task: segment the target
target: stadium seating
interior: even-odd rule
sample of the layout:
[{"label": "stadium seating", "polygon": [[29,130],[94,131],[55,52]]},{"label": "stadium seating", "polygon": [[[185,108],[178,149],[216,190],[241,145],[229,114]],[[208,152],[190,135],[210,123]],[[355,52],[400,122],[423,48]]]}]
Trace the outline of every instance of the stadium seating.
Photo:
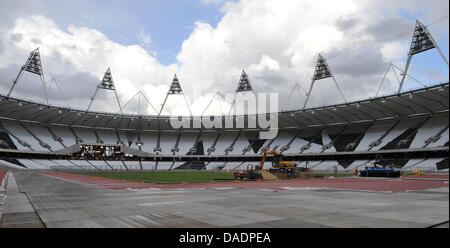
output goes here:
[{"label": "stadium seating", "polygon": [[237,136],[238,134],[238,132],[227,132],[220,135],[219,140],[218,140],[215,147],[215,152],[212,153],[212,155],[224,155],[226,150],[230,147]]},{"label": "stadium seating", "polygon": [[113,131],[96,130],[97,134],[98,135],[100,140],[103,141],[104,144],[111,145],[116,145],[118,141],[116,133]]},{"label": "stadium seating", "polygon": [[[19,139],[20,140],[15,140],[15,145],[17,146],[26,147],[27,143],[29,145],[29,149],[33,150],[34,151],[47,151],[49,150],[45,148],[40,145],[38,141],[19,124],[14,124],[5,122],[4,124],[3,122],[3,126],[9,133],[13,133],[15,137]],[[25,142],[25,144],[23,143],[21,142]]]},{"label": "stadium seating", "polygon": [[278,152],[280,152],[282,148],[288,144],[293,137],[293,136],[287,133],[283,132],[281,132],[274,140],[269,148],[273,150],[274,149]]},{"label": "stadium seating", "polygon": [[[449,138],[448,111],[444,109],[437,114],[431,113],[408,116],[404,114],[388,118],[374,121],[368,120],[356,121],[351,124],[322,125],[318,123],[310,126],[289,127],[281,130],[274,139],[260,140],[258,131],[242,129],[210,130],[188,130],[167,128],[158,134],[158,130],[118,129],[107,127],[97,128],[79,125],[56,125],[49,123],[14,121],[5,118],[0,121],[0,149],[15,149],[26,152],[47,154],[55,153],[66,148],[73,149],[75,144],[100,144],[113,145],[120,144],[148,154],[158,154],[164,156],[206,155],[217,156],[245,156],[261,155],[264,149],[273,150],[288,155],[300,153],[304,155],[341,152],[359,152],[404,149],[424,149],[448,146]],[[20,156],[19,160],[4,158],[1,162],[15,168],[48,169],[139,170],[150,170],[154,169],[165,170],[198,169],[231,171],[246,168],[250,165],[256,165],[258,162],[198,162],[163,162],[106,160],[61,160],[27,159]],[[395,166],[406,171],[418,169],[448,171],[448,161],[441,159],[406,159],[395,161]],[[377,161],[360,160],[346,161],[311,161],[308,167],[318,171],[343,170],[349,171],[360,168]],[[272,163],[268,162],[264,168],[270,168]],[[394,162],[385,160],[387,166]],[[445,103],[441,102],[441,106],[445,107]],[[372,114],[380,114],[379,110]]]},{"label": "stadium seating", "polygon": [[156,169],[156,162],[148,161],[144,161],[140,162],[142,163],[142,169],[145,170],[151,170]]},{"label": "stadium seating", "polygon": [[200,139],[202,141],[204,149],[204,153],[207,154],[208,154],[208,150],[211,150],[218,135],[217,133],[202,133]]},{"label": "stadium seating", "polygon": [[3,160],[0,160],[0,167],[10,168],[19,169],[24,169],[27,168],[20,165],[13,163]]},{"label": "stadium seating", "polygon": [[28,159],[18,159],[18,161],[26,167],[30,169],[38,170],[47,169],[51,169],[51,167],[55,166],[54,164],[50,164],[49,161],[45,162],[36,160]]},{"label": "stadium seating", "polygon": [[359,144],[356,149],[356,151],[366,151],[370,149],[371,149],[371,145],[378,141],[384,135],[396,124],[396,121],[388,121],[390,122],[381,123],[377,123],[372,126],[366,131],[364,136]]},{"label": "stadium seating", "polygon": [[339,165],[337,161],[322,161],[319,163],[312,166],[314,167],[310,167],[317,171],[333,171],[335,167],[336,167],[338,171],[344,171],[345,169],[341,166]]},{"label": "stadium seating", "polygon": [[67,147],[72,146],[70,145],[76,144],[76,138],[70,130],[70,129],[66,127],[62,127],[52,126],[48,128],[57,136],[57,137],[61,139],[61,142]]},{"label": "stadium seating", "polygon": [[[394,120],[372,124],[356,125],[345,128],[336,128],[305,130],[299,132],[282,132],[273,140],[256,140],[254,133],[238,132],[212,133],[204,133],[200,135],[196,133],[166,133],[160,136],[160,154],[165,155],[208,154],[208,150],[213,155],[245,155],[260,154],[263,149],[274,149],[285,154],[302,153],[315,153],[343,151],[361,151],[403,148],[402,144],[409,148],[436,147],[448,144],[448,126],[443,126],[449,115],[441,115],[428,118],[420,118],[400,121]],[[144,132],[138,135],[128,132],[118,132],[111,130],[101,130],[61,127],[54,126],[46,127],[34,124],[17,124],[10,122],[2,122],[3,131],[7,133],[18,150],[49,151],[56,151],[75,144],[77,138],[87,144],[117,144],[120,139],[125,145],[138,149],[138,144],[141,140],[141,150],[153,154],[158,142],[158,137],[156,133]],[[141,168],[145,170],[153,169],[155,162],[126,161],[125,165],[120,161],[84,161],[19,159],[19,168],[42,169],[58,168],[63,169],[126,169],[137,170]],[[331,161],[311,162],[309,166],[315,170],[332,170],[336,165],[339,170],[348,170],[364,167],[369,161],[363,160],[356,161]],[[228,170],[245,169],[249,163],[245,162],[211,162],[199,167],[209,170]],[[428,169],[436,168],[437,160],[423,160],[411,159],[400,166],[406,170],[412,170],[418,168]],[[158,162],[157,170],[181,169],[193,169],[194,165],[181,162]],[[270,167],[270,163],[266,163],[266,167]]]},{"label": "stadium seating", "polygon": [[123,163],[121,162],[123,161],[119,161],[109,160],[111,161],[106,161],[107,164],[115,170],[126,170],[126,169],[128,166],[125,167]]},{"label": "stadium seating", "polygon": [[43,127],[36,125],[24,125],[25,128],[36,137],[38,141],[40,140],[44,145],[47,144],[52,151],[56,151],[64,148],[64,146],[59,142],[54,139],[52,134],[46,129]]},{"label": "stadium seating", "polygon": [[84,160],[68,160],[70,163],[81,169],[92,170],[93,170],[97,169],[86,161]]},{"label": "stadium seating", "polygon": [[92,129],[85,129],[73,128],[74,133],[78,136],[77,137],[84,141],[83,142],[83,143],[88,144],[99,144],[97,141],[97,139]]},{"label": "stadium seating", "polygon": [[[141,150],[145,152],[152,153],[154,152],[154,149],[157,145],[157,135],[158,134],[145,132],[140,135],[141,143]],[[121,140],[125,143],[124,144],[128,146],[130,144],[126,141]]]},{"label": "stadium seating", "polygon": [[124,161],[124,162],[126,166],[129,170],[140,170],[141,166],[139,162],[140,161]]},{"label": "stadium seating", "polygon": [[[198,134],[194,133],[182,133],[180,139],[178,146],[179,151],[176,153],[180,155],[185,155],[190,152],[190,150],[194,147],[196,139],[197,141]],[[176,142],[174,142],[173,144],[174,148],[176,146]]]}]

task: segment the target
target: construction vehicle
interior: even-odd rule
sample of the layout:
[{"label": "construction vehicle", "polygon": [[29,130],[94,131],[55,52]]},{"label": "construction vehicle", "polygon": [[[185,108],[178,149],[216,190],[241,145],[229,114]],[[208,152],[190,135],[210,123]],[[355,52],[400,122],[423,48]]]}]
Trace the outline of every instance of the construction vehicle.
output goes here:
[{"label": "construction vehicle", "polygon": [[[248,165],[246,171],[238,171],[234,172],[234,176],[236,180],[237,179],[243,180],[245,179],[252,180],[259,180],[263,179],[262,173],[256,171],[253,167],[252,165]],[[256,166],[257,169],[260,166]]]},{"label": "construction vehicle", "polygon": [[275,151],[270,151],[264,150],[263,155],[263,157],[260,166],[259,166],[261,170],[264,166],[265,161],[267,156],[269,155],[273,156],[272,163],[272,168],[269,169],[269,172],[274,174],[279,175],[282,177],[297,177],[299,176],[298,172],[303,172],[310,171],[310,169],[302,167],[298,167],[296,163],[292,161],[283,161],[283,155]]},{"label": "construction vehicle", "polygon": [[[296,163],[291,161],[283,161],[283,155],[274,151],[270,151],[264,150],[262,159],[259,165],[253,166],[251,165],[247,166],[247,171],[238,171],[234,172],[234,176],[236,179],[261,180],[259,179],[272,180],[276,180],[284,178],[295,178],[299,177],[299,172],[303,172],[310,171],[308,168],[298,167]],[[263,169],[267,156],[273,156],[272,161],[272,166],[268,171]]]}]

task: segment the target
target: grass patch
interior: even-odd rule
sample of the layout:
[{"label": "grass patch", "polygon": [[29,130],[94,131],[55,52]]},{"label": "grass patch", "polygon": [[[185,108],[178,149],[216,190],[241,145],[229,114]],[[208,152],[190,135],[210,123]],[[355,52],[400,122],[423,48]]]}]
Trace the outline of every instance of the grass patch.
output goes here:
[{"label": "grass patch", "polygon": [[79,172],[72,172],[75,174],[115,179],[139,182],[162,184],[173,184],[186,182],[191,183],[201,183],[214,181],[218,180],[219,181],[233,180],[234,178],[233,173],[219,172],[197,171],[146,171],[138,172],[134,171],[130,172],[122,171],[118,172],[110,171],[81,171]]}]

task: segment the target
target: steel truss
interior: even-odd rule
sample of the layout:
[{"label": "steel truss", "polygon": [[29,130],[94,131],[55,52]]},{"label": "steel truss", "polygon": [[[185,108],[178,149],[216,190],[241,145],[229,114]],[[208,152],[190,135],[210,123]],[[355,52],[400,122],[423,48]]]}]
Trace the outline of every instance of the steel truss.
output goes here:
[{"label": "steel truss", "polygon": [[324,79],[329,78],[331,77],[345,102],[347,102],[339,86],[324,57],[320,54],[319,53],[314,73],[309,90],[307,94],[307,97],[304,104],[303,109],[305,109],[312,92],[315,81]]},{"label": "steel truss", "polygon": [[434,48],[436,48],[444,61],[449,67],[449,63],[438,45],[427,28],[427,27],[422,24],[419,20],[416,20],[416,24],[415,26],[407,61],[399,88],[397,93],[399,94],[401,91],[405,81],[412,58],[416,54],[418,54]]},{"label": "steel truss", "polygon": [[122,115],[122,108],[117,93],[112,76],[110,69],[111,68],[108,68],[104,75],[104,76],[101,82],[97,87],[95,92],[94,93],[93,97],[92,97],[87,109],[86,112],[88,112],[96,96],[96,95],[100,89],[106,90],[110,90],[114,91],[117,102],[119,106],[120,112]]},{"label": "steel truss", "polygon": [[238,93],[247,92],[252,92],[254,95],[255,93],[252,88],[248,77],[248,76],[244,70],[243,70],[239,81],[238,88],[236,89],[230,109],[228,113],[229,116],[234,107],[235,111],[236,110],[235,106],[236,102],[236,97]]},{"label": "steel truss", "polygon": [[10,89],[7,95],[8,98],[11,94],[14,88],[23,74],[25,72],[29,72],[33,74],[39,75],[47,104],[49,104],[48,100],[47,91],[45,85],[45,80],[39,50],[39,48],[37,48],[31,52],[26,62],[21,68]]}]

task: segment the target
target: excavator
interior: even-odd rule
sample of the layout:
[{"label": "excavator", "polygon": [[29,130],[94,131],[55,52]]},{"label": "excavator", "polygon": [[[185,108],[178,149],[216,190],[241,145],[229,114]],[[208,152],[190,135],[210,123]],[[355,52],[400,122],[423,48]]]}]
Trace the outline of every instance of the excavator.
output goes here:
[{"label": "excavator", "polygon": [[[259,165],[249,168],[244,172],[235,172],[235,178],[239,178],[242,179],[246,178],[253,179],[278,179],[277,175],[280,177],[290,177],[288,178],[298,177],[298,172],[304,172],[309,170],[306,168],[298,168],[296,163],[292,161],[283,161],[283,155],[274,151],[267,151],[265,148],[262,159]],[[272,168],[269,169],[269,172],[263,169],[266,159],[268,155],[273,156],[272,163]]]},{"label": "excavator", "polygon": [[292,161],[283,161],[283,155],[275,151],[270,151],[264,150],[262,160],[260,166],[261,170],[264,166],[265,160],[268,155],[273,156],[272,163],[272,168],[269,169],[269,172],[284,177],[298,177],[298,173],[299,171],[303,171],[303,168],[298,168],[296,163]]}]

